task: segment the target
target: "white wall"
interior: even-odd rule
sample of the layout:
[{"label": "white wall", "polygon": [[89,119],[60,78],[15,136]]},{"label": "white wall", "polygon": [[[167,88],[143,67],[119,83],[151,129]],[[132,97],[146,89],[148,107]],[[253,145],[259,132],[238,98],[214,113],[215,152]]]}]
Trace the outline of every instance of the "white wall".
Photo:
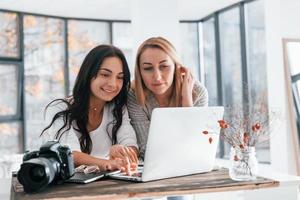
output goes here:
[{"label": "white wall", "polygon": [[[30,12],[42,14],[66,17],[86,18],[105,19],[114,19],[131,20],[130,4],[135,0],[68,0],[0,0],[0,8],[26,12]],[[179,20],[197,20],[202,18],[209,14],[213,13],[215,10],[219,10],[232,4],[242,0],[178,0],[179,4]],[[149,4],[155,5],[156,9],[161,7],[161,3],[165,4],[163,0],[157,3],[155,3],[150,0],[148,0]],[[169,3],[170,9],[177,0],[176,1]]]},{"label": "white wall", "polygon": [[[300,16],[300,1],[298,0],[281,0],[280,4],[281,10],[281,16],[282,16],[280,20],[281,30],[281,34],[282,38],[287,38],[300,39],[300,24],[299,20]],[[294,142],[291,134],[288,134],[288,137],[287,144],[290,148],[289,151],[290,155],[289,156],[290,158],[294,158],[295,154],[293,150],[295,148],[293,145]],[[296,174],[297,169],[296,168],[295,159],[289,159],[289,170],[292,174]],[[296,146],[297,149],[299,147],[297,146]],[[291,119],[289,120],[293,120],[295,119]],[[292,132],[287,132],[290,133]],[[298,171],[299,173],[299,168]]]},{"label": "white wall", "polygon": [[298,0],[281,0],[280,4],[281,10],[281,16],[282,16],[280,20],[281,27],[281,31],[282,37],[287,38],[296,38],[300,39],[300,20],[299,22],[300,16],[300,1]]},{"label": "white wall", "polygon": [[132,28],[133,36],[134,55],[139,45],[146,39],[153,37],[161,36],[167,38],[175,47],[179,51],[179,28],[178,7],[177,0],[142,0],[132,0],[131,9],[132,7]]},{"label": "white wall", "polygon": [[49,15],[65,17],[87,18],[102,19],[114,19],[126,20],[130,19],[130,0],[0,0],[0,8],[18,11]]},{"label": "white wall", "polygon": [[267,62],[268,82],[269,104],[271,108],[278,108],[282,113],[283,119],[282,124],[273,134],[271,141],[271,162],[273,168],[282,172],[293,174],[296,174],[296,167],[294,149],[291,133],[290,122],[291,120],[288,115],[286,94],[285,87],[285,80],[283,58],[283,52],[282,39],[286,37],[295,37],[300,38],[300,29],[298,20],[300,17],[300,2],[295,0],[265,0],[265,18],[266,30]]}]

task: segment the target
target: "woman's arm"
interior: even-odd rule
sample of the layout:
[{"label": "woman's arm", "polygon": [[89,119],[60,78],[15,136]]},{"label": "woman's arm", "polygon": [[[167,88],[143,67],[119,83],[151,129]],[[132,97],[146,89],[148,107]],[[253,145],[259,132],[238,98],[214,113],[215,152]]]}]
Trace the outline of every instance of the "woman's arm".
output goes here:
[{"label": "woman's arm", "polygon": [[190,70],[189,69],[185,67],[181,67],[181,73],[183,73],[182,86],[182,107],[189,107],[194,106],[198,107],[203,106],[208,106],[208,93],[206,88],[196,80],[195,81],[193,77]]},{"label": "woman's arm", "polygon": [[204,106],[208,106],[209,97],[207,89],[200,83],[198,82],[200,81],[196,81],[194,85],[193,92],[193,106],[198,107]]},{"label": "woman's arm", "polygon": [[182,84],[181,93],[182,107],[192,107],[193,105],[193,89],[195,81],[193,76],[191,72],[188,68],[181,66],[180,69],[180,71],[182,75]]},{"label": "woman's arm", "polygon": [[135,92],[131,89],[128,94],[128,101],[127,106],[131,125],[132,125],[135,131],[138,145],[139,149],[139,157],[143,159],[145,151],[148,135],[150,123],[150,114],[145,111],[137,102],[136,95],[135,97]]},{"label": "woman's arm", "polygon": [[118,131],[117,138],[117,145],[113,145],[110,149],[110,158],[112,159],[119,158],[129,162],[129,164],[134,163],[136,166],[138,162],[138,146],[136,136],[136,134],[131,124],[130,125],[130,120],[128,116],[128,112],[126,106],[123,111],[122,124],[119,129]]},{"label": "woman's arm", "polygon": [[121,159],[109,160],[101,159],[88,155],[88,154],[76,151],[73,151],[73,155],[74,161],[76,167],[82,165],[95,165],[99,167],[101,171],[105,171],[118,170],[127,171],[125,172],[130,173],[130,168],[126,167],[126,166]]}]

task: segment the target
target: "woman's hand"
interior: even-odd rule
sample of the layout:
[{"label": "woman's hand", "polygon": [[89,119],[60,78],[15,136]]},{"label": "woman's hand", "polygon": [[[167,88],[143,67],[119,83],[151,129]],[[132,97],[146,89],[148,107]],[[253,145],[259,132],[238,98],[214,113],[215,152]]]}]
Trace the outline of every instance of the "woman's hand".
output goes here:
[{"label": "woman's hand", "polygon": [[114,159],[119,158],[125,160],[127,157],[129,161],[129,162],[134,163],[138,163],[137,150],[135,147],[128,147],[121,145],[112,145],[110,149],[110,159]]},{"label": "woman's hand", "polygon": [[136,170],[137,166],[138,166],[138,162],[137,149],[134,147],[128,147],[121,145],[113,145],[110,149],[110,160],[114,160],[118,159],[122,160],[123,163],[125,167],[125,170],[128,172]]},{"label": "woman's hand", "polygon": [[188,68],[181,66],[180,69],[181,74],[182,78],[182,94],[181,92],[182,100],[182,107],[189,107],[193,106],[193,100],[192,96],[193,88],[195,81],[193,76],[191,72]]},{"label": "woman's hand", "polygon": [[[137,170],[136,169],[136,165],[132,165],[127,164],[121,159],[117,158],[113,160],[101,160],[101,161],[98,166],[99,166],[101,172],[102,171],[106,171],[121,170],[121,171],[127,173],[125,174],[130,175],[133,173],[131,172]],[[135,169],[133,171],[133,166],[135,167]]]},{"label": "woman's hand", "polygon": [[131,173],[131,168],[135,166],[133,164],[129,165],[123,160],[119,158],[117,158],[113,160],[109,160],[97,158],[89,155],[88,154],[76,151],[73,151],[73,155],[74,161],[75,166],[85,165],[90,166],[95,166],[95,165],[99,167],[100,171],[105,171],[120,170],[129,174]]},{"label": "woman's hand", "polygon": [[117,170],[126,171],[126,168],[123,161],[121,159],[109,160],[105,160],[101,159],[98,164],[98,165],[100,169],[100,171],[108,171]]}]

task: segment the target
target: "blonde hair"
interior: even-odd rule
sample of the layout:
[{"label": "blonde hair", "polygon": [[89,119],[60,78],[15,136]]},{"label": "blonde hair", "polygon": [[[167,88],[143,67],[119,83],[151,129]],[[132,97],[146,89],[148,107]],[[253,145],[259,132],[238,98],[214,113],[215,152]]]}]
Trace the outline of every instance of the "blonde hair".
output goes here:
[{"label": "blonde hair", "polygon": [[145,100],[148,93],[150,92],[145,85],[142,79],[140,69],[140,58],[142,53],[147,49],[152,48],[156,48],[161,50],[165,52],[172,59],[175,64],[174,77],[172,85],[173,89],[171,96],[171,98],[169,104],[170,107],[177,107],[181,106],[181,76],[180,69],[181,63],[178,55],[174,47],[169,41],[164,38],[160,37],[152,37],[143,42],[138,49],[136,58],[135,69],[135,80],[133,85],[138,104],[144,107],[145,105]]}]

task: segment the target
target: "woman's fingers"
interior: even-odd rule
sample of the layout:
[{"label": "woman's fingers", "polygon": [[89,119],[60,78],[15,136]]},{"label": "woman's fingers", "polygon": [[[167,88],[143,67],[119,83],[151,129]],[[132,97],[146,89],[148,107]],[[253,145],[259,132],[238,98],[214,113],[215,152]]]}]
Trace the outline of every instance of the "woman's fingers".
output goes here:
[{"label": "woman's fingers", "polygon": [[128,157],[130,162],[138,162],[137,154],[136,153],[131,147],[127,147],[120,145],[115,145],[115,147],[113,147],[111,153],[110,157],[125,159],[127,157]]},{"label": "woman's fingers", "polygon": [[114,160],[109,160],[103,161],[101,165],[99,166],[100,170],[100,171],[104,171],[121,170],[123,172],[124,172],[129,175],[131,175],[133,170],[134,172],[136,169],[137,164],[133,163],[130,162],[128,157],[127,157],[123,159],[117,158]]},{"label": "woman's fingers", "polygon": [[184,75],[182,81],[182,88],[181,92],[182,98],[182,106],[184,107],[188,107],[193,106],[193,99],[192,95],[194,83],[195,81],[190,69],[183,67],[182,66],[182,71],[184,71]]},{"label": "woman's fingers", "polygon": [[117,159],[113,161],[115,164],[117,169],[121,170],[123,172],[127,171],[126,170],[126,165],[125,167],[124,163],[122,159]]},{"label": "woman's fingers", "polygon": [[183,79],[183,83],[188,85],[185,86],[189,86],[192,87],[194,83],[194,78],[192,74],[190,69],[186,68],[184,69],[185,73]]},{"label": "woman's fingers", "polygon": [[188,82],[193,79],[193,77],[190,69],[186,67],[181,67],[181,72],[183,79],[184,82]]},{"label": "woman's fingers", "polygon": [[131,171],[135,171],[137,169],[138,163],[138,159],[136,151],[135,152],[134,147],[127,147],[120,145],[115,145],[111,147],[110,154],[110,158],[114,158],[115,159],[110,161],[114,161],[115,167],[119,168],[118,169],[123,171],[130,175],[131,173]]},{"label": "woman's fingers", "polygon": [[186,75],[187,80],[191,80],[193,78],[192,75],[191,71],[189,70],[187,70]]},{"label": "woman's fingers", "polygon": [[98,165],[100,169],[100,171],[107,171],[108,169],[109,167],[110,169],[110,165],[109,161],[102,161],[100,165]]},{"label": "woman's fingers", "polygon": [[130,167],[131,165],[128,158],[126,159],[119,159],[111,161],[114,162],[115,166],[120,170],[123,172],[124,172],[129,175],[131,174],[131,169]]},{"label": "woman's fingers", "polygon": [[128,157],[125,158],[126,162],[126,171],[127,175],[131,175],[131,164]]},{"label": "woman's fingers", "polygon": [[139,160],[138,159],[137,151],[136,153],[137,150],[135,151],[134,147],[129,147],[129,149],[133,156],[133,162],[137,164],[138,164]]},{"label": "woman's fingers", "polygon": [[106,167],[106,171],[112,171],[113,169],[113,168],[109,163]]},{"label": "woman's fingers", "polygon": [[126,171],[124,166],[123,161],[123,160],[118,158],[114,160],[110,160],[109,162],[110,170],[109,168],[110,172],[112,170],[117,170]]},{"label": "woman's fingers", "polygon": [[110,150],[110,157],[117,158],[121,158],[125,156],[126,154],[123,149],[122,146],[118,145],[115,145],[111,147]]},{"label": "woman's fingers", "polygon": [[130,165],[131,171],[137,171],[138,164],[134,163],[130,163],[132,164]]},{"label": "woman's fingers", "polygon": [[136,162],[137,162],[137,158],[135,157],[137,157],[135,152],[132,148],[128,147],[126,147],[125,146],[127,155],[129,158],[131,163]]},{"label": "woman's fingers", "polygon": [[189,81],[191,87],[192,89],[195,81],[195,80],[191,72],[190,71],[189,76],[188,83]]},{"label": "woman's fingers", "polygon": [[186,73],[189,69],[187,67],[181,66],[180,69],[181,73]]}]

